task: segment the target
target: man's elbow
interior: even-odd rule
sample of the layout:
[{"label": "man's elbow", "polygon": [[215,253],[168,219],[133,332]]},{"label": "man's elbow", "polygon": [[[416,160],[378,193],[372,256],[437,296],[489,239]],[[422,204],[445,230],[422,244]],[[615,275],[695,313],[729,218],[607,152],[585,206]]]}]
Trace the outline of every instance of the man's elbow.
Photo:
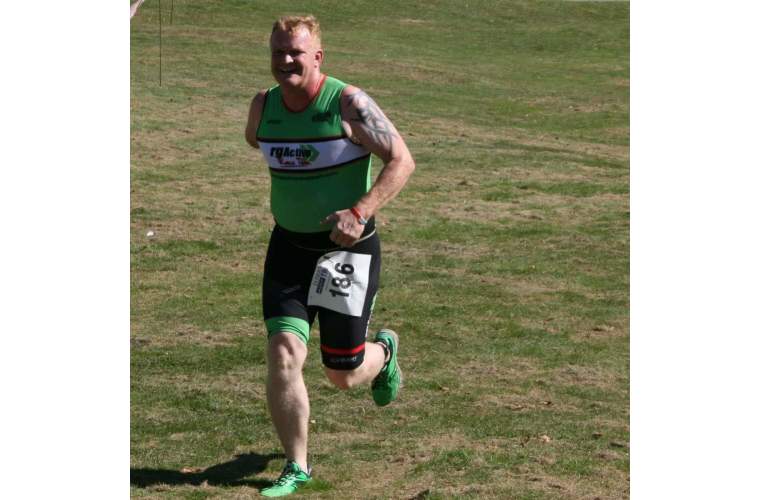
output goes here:
[{"label": "man's elbow", "polygon": [[411,155],[408,151],[402,151],[395,154],[387,160],[383,159],[384,163],[384,168],[388,168],[389,172],[393,170],[394,175],[400,175],[407,178],[412,174],[416,167],[415,163]]},{"label": "man's elbow", "polygon": [[404,164],[405,163],[406,166],[407,174],[409,176],[413,173],[416,168],[416,164],[414,160],[411,155],[407,153]]},{"label": "man's elbow", "polygon": [[250,146],[254,148],[259,148],[258,143],[254,134],[251,134],[250,130],[246,129],[244,136],[246,141]]}]

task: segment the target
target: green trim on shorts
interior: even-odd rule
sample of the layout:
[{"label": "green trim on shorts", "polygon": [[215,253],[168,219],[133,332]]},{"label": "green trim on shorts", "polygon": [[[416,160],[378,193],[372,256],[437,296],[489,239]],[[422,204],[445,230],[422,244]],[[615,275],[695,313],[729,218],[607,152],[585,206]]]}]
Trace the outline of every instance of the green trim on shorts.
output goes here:
[{"label": "green trim on shorts", "polygon": [[268,334],[268,339],[272,337],[275,334],[281,332],[287,332],[296,335],[304,344],[308,344],[309,336],[309,323],[303,319],[286,316],[280,316],[267,319],[265,322]]}]

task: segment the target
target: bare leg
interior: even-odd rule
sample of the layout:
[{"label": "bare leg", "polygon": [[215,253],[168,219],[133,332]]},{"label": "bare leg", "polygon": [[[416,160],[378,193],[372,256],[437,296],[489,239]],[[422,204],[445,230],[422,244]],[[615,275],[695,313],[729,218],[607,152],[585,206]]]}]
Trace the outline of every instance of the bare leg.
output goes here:
[{"label": "bare leg", "polygon": [[370,382],[377,376],[384,365],[385,361],[385,351],[380,345],[374,342],[367,342],[365,345],[365,354],[363,363],[358,367],[352,370],[337,370],[325,367],[325,371],[329,380],[340,389],[347,389]]},{"label": "bare leg", "polygon": [[268,357],[267,400],[273,422],[287,458],[296,462],[304,471],[308,471],[307,452],[309,405],[307,390],[304,383],[302,371],[307,353],[306,345],[295,335],[285,332],[279,332],[269,339]]}]

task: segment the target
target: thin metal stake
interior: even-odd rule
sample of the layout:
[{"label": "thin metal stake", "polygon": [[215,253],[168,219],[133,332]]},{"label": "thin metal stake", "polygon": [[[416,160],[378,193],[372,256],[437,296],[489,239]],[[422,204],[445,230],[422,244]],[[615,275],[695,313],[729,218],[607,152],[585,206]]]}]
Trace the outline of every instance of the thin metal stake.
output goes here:
[{"label": "thin metal stake", "polygon": [[171,0],[170,18],[170,25],[173,25],[173,10],[174,0]]},{"label": "thin metal stake", "polygon": [[158,1],[159,17],[159,86],[163,85],[162,84],[162,23],[161,8],[161,4],[160,0]]}]

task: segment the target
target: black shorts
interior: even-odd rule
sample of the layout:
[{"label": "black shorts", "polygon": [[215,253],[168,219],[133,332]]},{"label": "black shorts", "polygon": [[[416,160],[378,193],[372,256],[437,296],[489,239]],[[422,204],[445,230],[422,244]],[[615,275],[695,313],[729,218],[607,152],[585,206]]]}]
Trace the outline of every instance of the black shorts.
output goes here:
[{"label": "black shorts", "polygon": [[[329,238],[329,232],[312,234],[292,233],[276,225],[272,231],[265,263],[263,285],[263,312],[269,337],[282,331],[295,334],[306,344],[309,338],[310,328],[315,318],[319,317],[321,350],[323,364],[329,368],[346,370],[356,368],[363,362],[365,341],[378,288],[381,263],[380,242],[372,219],[359,242],[350,248],[339,248]],[[353,311],[357,315],[351,315],[318,305],[308,305],[309,292],[313,280],[316,291],[346,296],[352,289],[353,266],[330,260],[329,265],[337,270],[336,278],[321,281],[317,287],[319,275],[315,276],[316,267],[322,257],[336,251],[370,256],[368,258],[337,254],[345,257],[369,260],[366,282],[366,292],[362,300],[355,303]]]}]

